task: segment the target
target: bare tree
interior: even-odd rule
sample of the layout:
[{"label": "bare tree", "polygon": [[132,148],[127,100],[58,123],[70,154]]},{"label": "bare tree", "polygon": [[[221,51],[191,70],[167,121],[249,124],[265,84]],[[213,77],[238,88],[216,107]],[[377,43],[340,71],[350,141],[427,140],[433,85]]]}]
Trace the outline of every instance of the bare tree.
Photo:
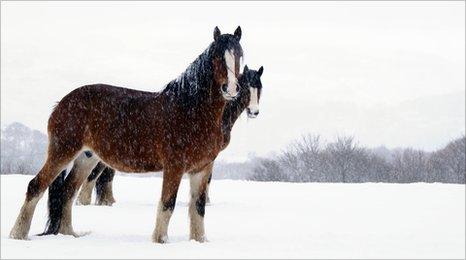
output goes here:
[{"label": "bare tree", "polygon": [[466,167],[466,137],[463,135],[462,137],[455,140],[451,142],[444,148],[440,150],[433,153],[430,158],[429,163],[429,169],[431,173],[430,179],[433,181],[445,182],[458,183],[465,183]]},{"label": "bare tree", "polygon": [[341,182],[347,182],[350,174],[354,172],[357,161],[358,156],[362,151],[357,145],[354,141],[354,137],[338,137],[336,141],[327,145],[326,150],[328,157],[328,163],[331,172],[332,170],[336,175],[341,177]]},{"label": "bare tree", "polygon": [[412,182],[419,182],[426,179],[428,167],[427,166],[428,161],[428,157],[424,151],[407,148],[407,149],[396,151],[394,154],[393,167],[393,171],[392,173],[395,177],[395,181],[405,183]]}]

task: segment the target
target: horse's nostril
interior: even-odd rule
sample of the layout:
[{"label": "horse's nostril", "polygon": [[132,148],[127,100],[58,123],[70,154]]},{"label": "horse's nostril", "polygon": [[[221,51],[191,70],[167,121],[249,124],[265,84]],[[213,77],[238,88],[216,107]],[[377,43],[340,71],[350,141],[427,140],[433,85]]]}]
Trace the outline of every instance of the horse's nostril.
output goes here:
[{"label": "horse's nostril", "polygon": [[259,113],[259,111],[257,111],[253,113],[256,117]]},{"label": "horse's nostril", "polygon": [[227,84],[225,84],[221,86],[221,90],[226,93],[227,91]]},{"label": "horse's nostril", "polygon": [[236,89],[236,91],[239,92],[240,90],[240,88],[237,84]]}]

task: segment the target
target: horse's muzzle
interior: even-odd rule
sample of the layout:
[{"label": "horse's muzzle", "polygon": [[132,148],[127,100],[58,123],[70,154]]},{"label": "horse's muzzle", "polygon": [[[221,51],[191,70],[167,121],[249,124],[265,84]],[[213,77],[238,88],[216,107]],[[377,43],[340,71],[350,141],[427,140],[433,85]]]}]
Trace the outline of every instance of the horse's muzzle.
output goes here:
[{"label": "horse's muzzle", "polygon": [[231,101],[229,100],[234,100],[238,95],[240,90],[239,86],[236,86],[236,92],[233,96],[228,90],[228,86],[229,85],[225,84],[223,86],[222,84],[221,90],[222,94],[225,99]]},{"label": "horse's muzzle", "polygon": [[246,110],[247,112],[247,116],[250,118],[256,118],[258,116],[259,112],[259,110],[256,110],[252,111],[252,110],[248,108]]}]

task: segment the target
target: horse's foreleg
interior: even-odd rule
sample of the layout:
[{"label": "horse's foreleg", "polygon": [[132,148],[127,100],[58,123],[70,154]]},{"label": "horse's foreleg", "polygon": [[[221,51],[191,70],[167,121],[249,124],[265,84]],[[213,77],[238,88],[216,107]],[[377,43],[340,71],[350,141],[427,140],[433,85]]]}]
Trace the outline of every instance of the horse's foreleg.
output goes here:
[{"label": "horse's foreleg", "polygon": [[63,203],[61,222],[60,226],[59,233],[69,235],[77,236],[72,227],[72,207],[73,201],[76,195],[79,188],[86,179],[90,174],[92,169],[96,166],[99,161],[96,155],[89,158],[83,153],[78,156],[74,162],[72,169],[65,180],[65,199]]},{"label": "horse's foreleg", "polygon": [[78,205],[87,205],[91,204],[92,196],[92,192],[96,184],[97,179],[100,177],[105,167],[104,163],[99,162],[94,168],[90,174],[84,182],[80,190],[76,203]]},{"label": "horse's foreleg", "polygon": [[206,242],[204,225],[204,220],[206,200],[206,190],[209,178],[212,171],[213,163],[209,163],[201,172],[190,175],[190,201],[189,205],[190,227],[190,239],[193,239],[199,242]]},{"label": "horse's foreleg", "polygon": [[156,223],[155,229],[153,233],[152,238],[153,242],[158,243],[166,243],[168,238],[167,233],[170,218],[175,207],[177,194],[179,186],[183,173],[182,169],[168,167],[164,169],[163,176],[163,182],[161,199],[158,205]]},{"label": "horse's foreleg", "polygon": [[103,171],[101,175],[97,180],[96,185],[96,204],[99,205],[104,205],[111,206],[115,201],[113,194],[112,185],[113,187],[113,179],[115,174],[115,170],[109,167],[106,167]]}]

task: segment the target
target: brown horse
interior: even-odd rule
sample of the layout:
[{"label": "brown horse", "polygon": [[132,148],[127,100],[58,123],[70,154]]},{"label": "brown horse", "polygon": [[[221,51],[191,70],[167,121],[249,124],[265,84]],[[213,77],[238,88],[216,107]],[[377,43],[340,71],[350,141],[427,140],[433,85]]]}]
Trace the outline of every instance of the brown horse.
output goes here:
[{"label": "brown horse", "polygon": [[[261,66],[258,71],[250,70],[246,64],[243,73],[239,78],[239,82],[241,89],[236,99],[228,102],[224,110],[222,118],[222,128],[224,136],[224,150],[228,145],[230,140],[231,132],[234,124],[245,109],[249,118],[255,118],[259,112],[258,105],[262,89],[261,76],[263,72],[263,67]],[[96,194],[96,205],[104,205],[111,206],[115,201],[113,194],[112,183],[115,172],[113,168],[107,167],[102,163],[98,163],[81,187],[77,200],[77,205],[88,205],[91,203],[92,191],[95,186]],[[49,193],[49,211],[58,210],[59,206],[52,204],[54,193]],[[209,189],[212,173],[209,173],[208,185],[206,189],[206,202],[210,203],[209,193]],[[49,228],[54,225],[49,222]],[[52,230],[48,233],[54,233]],[[61,174],[65,175],[66,171]],[[59,194],[55,196],[61,196]]]},{"label": "brown horse", "polygon": [[[46,189],[66,166],[76,158],[74,165],[75,171],[69,172],[67,188],[74,191],[67,193],[64,211],[60,227],[60,233],[76,235],[72,229],[71,220],[72,200],[82,183],[100,160],[110,167],[123,172],[150,172],[163,170],[163,179],[161,199],[159,203],[155,228],[152,238],[154,242],[162,243],[167,241],[167,231],[170,218],[175,206],[178,189],[183,173],[202,172],[191,176],[191,199],[189,208],[191,225],[190,238],[199,241],[204,241],[205,188],[207,184],[207,176],[202,175],[203,169],[209,166],[221,150],[224,142],[221,126],[221,120],[226,101],[234,99],[240,90],[237,80],[242,49],[239,41],[241,37],[241,27],[237,28],[234,34],[221,34],[217,26],[214,31],[214,41],[187,69],[180,77],[172,81],[159,93],[146,92],[100,84],[83,86],[71,92],[60,101],[49,118],[48,127],[49,144],[46,161],[42,169],[29,183],[25,200],[15,224],[10,233],[11,238],[26,240],[36,205]],[[83,150],[90,150],[94,154],[89,159]]]}]

